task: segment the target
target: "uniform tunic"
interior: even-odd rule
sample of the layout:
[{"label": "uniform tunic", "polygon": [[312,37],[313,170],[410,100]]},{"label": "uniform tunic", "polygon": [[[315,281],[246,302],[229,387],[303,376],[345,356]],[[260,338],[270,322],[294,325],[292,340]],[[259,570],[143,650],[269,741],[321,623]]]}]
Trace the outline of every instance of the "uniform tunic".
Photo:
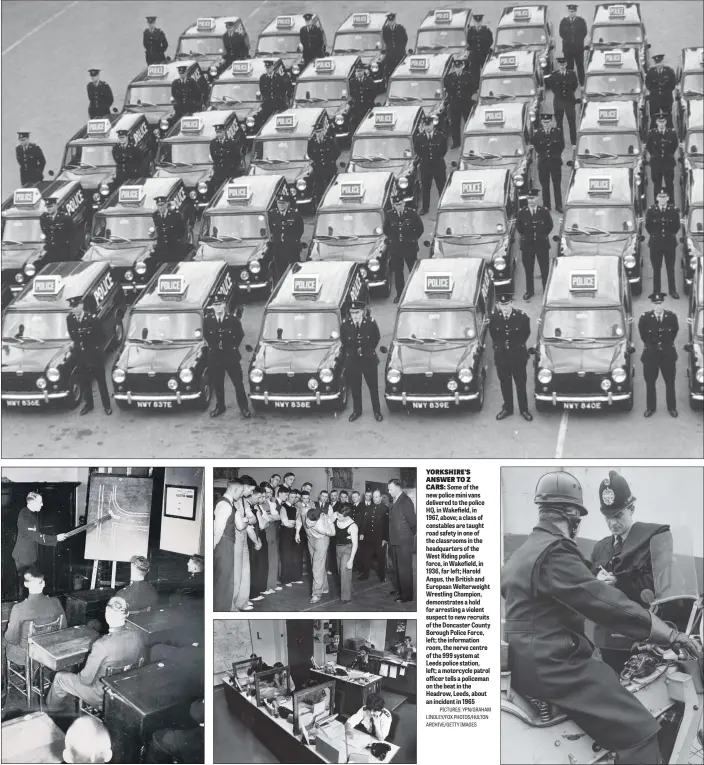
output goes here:
[{"label": "uniform tunic", "polygon": [[225,32],[222,39],[224,52],[223,56],[225,67],[231,65],[234,61],[247,59],[249,56],[249,51],[244,36],[237,32]]},{"label": "uniform tunic", "polygon": [[667,205],[663,211],[658,205],[653,205],[647,210],[645,225],[646,229],[650,235],[649,245],[651,262],[653,269],[653,289],[655,293],[661,292],[661,270],[663,258],[665,262],[669,292],[676,290],[675,268],[676,250],[677,242],[676,237],[680,229],[680,218],[678,209],[671,205]]},{"label": "uniform tunic", "polygon": [[515,382],[517,398],[520,412],[528,412],[528,406],[526,386],[527,380],[526,366],[528,359],[526,344],[530,336],[530,319],[522,310],[513,308],[507,319],[498,308],[493,311],[490,319],[489,330],[493,342],[494,358],[502,392],[504,411],[513,412],[513,383]]},{"label": "uniform tunic", "polygon": [[434,179],[438,193],[438,198],[442,194],[446,181],[446,170],[445,157],[447,150],[447,138],[442,132],[434,128],[429,134],[423,132],[416,138],[415,149],[420,161],[420,168],[422,191],[422,210],[427,212],[430,201],[431,186]]},{"label": "uniform tunic", "polygon": [[90,119],[104,118],[110,116],[110,109],[114,100],[112,91],[109,85],[102,80],[97,82],[89,82],[87,85],[87,93],[89,102],[89,106],[88,110]]},{"label": "uniform tunic", "polygon": [[299,36],[302,48],[302,53],[305,66],[316,58],[323,56],[324,50],[324,43],[322,31],[320,27],[313,25],[310,26],[306,25],[300,28]]},{"label": "uniform tunic", "polygon": [[376,570],[380,580],[385,581],[386,565],[386,549],[382,542],[389,542],[389,509],[381,503],[365,506],[364,516],[360,521],[360,534],[365,537],[362,542],[363,562],[362,577],[367,579],[375,558],[376,560]]},{"label": "uniform tunic", "polygon": [[213,164],[213,175],[211,181],[211,187],[213,192],[220,188],[224,182],[239,175],[242,173],[242,151],[240,147],[234,139],[228,137],[222,138],[216,137],[210,141],[210,154]]},{"label": "uniform tunic", "polygon": [[391,556],[395,571],[395,588],[400,598],[404,601],[413,600],[414,592],[412,556],[417,526],[417,518],[415,508],[412,500],[404,491],[394,500],[389,512],[389,545],[391,549]]},{"label": "uniform tunic", "polygon": [[395,283],[397,296],[401,295],[405,284],[404,275],[404,261],[410,272],[417,261],[418,249],[418,241],[424,230],[424,226],[417,212],[412,208],[405,205],[400,212],[393,208],[384,220],[384,233],[388,240],[389,255],[391,259],[391,265],[395,275]]},{"label": "uniform tunic", "polygon": [[23,145],[21,144],[16,147],[16,158],[20,168],[20,181],[22,185],[37,183],[43,180],[43,172],[46,164],[46,160],[40,147],[33,143],[28,143]]},{"label": "uniform tunic", "polygon": [[380,340],[380,332],[376,321],[366,314],[357,326],[350,317],[344,320],[341,327],[341,343],[346,354],[345,365],[345,370],[347,381],[351,387],[353,400],[353,412],[362,414],[362,378],[363,376],[368,386],[374,414],[380,413],[380,404],[378,390],[378,359],[376,348]]},{"label": "uniform tunic", "polygon": [[3,640],[6,645],[6,656],[12,662],[23,666],[25,665],[29,625],[32,621],[37,625],[45,625],[60,618],[57,630],[64,629],[68,626],[64,610],[58,599],[44,594],[36,594],[30,593],[25,600],[15,604],[11,609],[7,628]]},{"label": "uniform tunic", "polygon": [[197,82],[189,77],[184,79],[178,78],[173,81],[171,87],[171,93],[174,109],[175,119],[177,120],[186,115],[192,114],[200,109],[202,98],[202,94]]},{"label": "uniform tunic", "polygon": [[165,52],[169,46],[164,32],[158,28],[151,29],[147,27],[143,34],[143,46],[145,50],[145,57],[147,65],[162,63],[166,61]]},{"label": "uniform tunic", "polygon": [[655,195],[662,189],[663,185],[671,203],[674,203],[674,181],[675,153],[678,147],[677,135],[673,129],[667,128],[661,132],[658,128],[650,130],[647,137],[646,146],[650,156],[651,176]]},{"label": "uniform tunic", "polygon": [[244,385],[240,362],[241,358],[239,347],[244,337],[244,333],[241,322],[237,316],[227,311],[224,315],[222,321],[218,321],[214,311],[209,310],[204,317],[203,335],[208,347],[208,370],[213,388],[216,395],[216,406],[223,409],[225,405],[224,392],[224,377],[227,372],[235,388],[238,405],[241,410],[248,410],[248,400]]},{"label": "uniform tunic", "polygon": [[104,356],[105,340],[102,326],[99,317],[84,312],[83,317],[79,320],[72,314],[68,314],[66,320],[68,333],[76,348],[78,360],[77,368],[84,404],[92,410],[93,404],[92,380],[96,380],[104,409],[108,409],[110,405],[110,396],[105,379]]},{"label": "uniform tunic", "polygon": [[387,23],[382,27],[382,38],[386,55],[386,61],[385,65],[387,74],[391,75],[400,61],[405,57],[408,44],[408,35],[403,25],[397,23],[392,26]]},{"label": "uniform tunic", "polygon": [[562,46],[563,56],[566,60],[568,68],[574,70],[576,64],[576,66],[580,85],[584,83],[584,42],[587,35],[587,27],[586,22],[583,17],[576,16],[574,17],[564,17],[561,21],[559,27],[559,34],[562,40]]},{"label": "uniform tunic", "polygon": [[124,598],[128,605],[131,614],[140,611],[156,607],[159,601],[159,597],[156,589],[149,583],[145,581],[134,581],[116,593],[116,597],[120,597]]},{"label": "uniform tunic", "polygon": [[361,79],[355,75],[350,79],[349,88],[351,108],[358,120],[361,120],[373,106],[376,93],[376,86],[372,76],[364,69],[364,75]]},{"label": "uniform tunic", "polygon": [[475,80],[468,67],[453,68],[446,76],[443,83],[449,100],[449,108],[450,130],[454,148],[460,145],[462,121],[468,118],[472,104],[471,98],[473,94]]},{"label": "uniform tunic", "polygon": [[274,246],[275,280],[279,280],[289,265],[299,260],[300,242],[304,232],[304,221],[299,211],[290,207],[283,214],[277,209],[272,212],[270,220],[271,241]]},{"label": "uniform tunic", "polygon": [[284,76],[276,72],[270,74],[266,72],[260,76],[259,83],[259,89],[261,94],[262,102],[267,114],[271,114],[282,111],[287,108],[287,102],[290,90],[290,82],[288,75]]},{"label": "uniform tunic", "polygon": [[140,148],[128,142],[126,145],[116,144],[111,151],[116,164],[116,168],[115,187],[119,187],[131,178],[137,178],[142,175],[141,168],[144,157]]},{"label": "uniform tunic", "polygon": [[649,92],[649,111],[652,125],[656,114],[663,112],[667,113],[668,126],[672,126],[672,119],[671,112],[674,98],[673,94],[677,83],[675,72],[671,67],[663,65],[656,65],[649,68],[645,77],[645,84]]},{"label": "uniform tunic", "polygon": [[467,44],[470,54],[470,65],[473,71],[478,75],[489,54],[489,51],[493,45],[493,35],[490,29],[484,24],[470,27],[467,33]]},{"label": "uniform tunic", "polygon": [[553,72],[550,76],[550,87],[554,95],[553,101],[554,113],[557,128],[563,133],[563,118],[566,114],[570,136],[570,142],[574,146],[577,142],[575,96],[579,84],[577,76],[573,70],[568,69],[563,73],[559,71]]},{"label": "uniform tunic", "polygon": [[533,214],[528,207],[520,209],[517,216],[516,225],[518,232],[522,235],[520,244],[522,255],[522,259],[526,275],[526,289],[529,296],[534,294],[534,266],[536,258],[540,269],[542,284],[545,288],[549,271],[549,265],[550,245],[548,237],[553,227],[552,215],[544,207],[538,206]]},{"label": "uniform tunic", "polygon": [[543,204],[545,208],[550,209],[550,180],[552,184],[556,207],[562,207],[561,184],[561,171],[562,163],[561,156],[565,146],[563,133],[561,125],[559,130],[556,126],[546,131],[541,127],[534,133],[533,144],[538,156],[538,174],[541,187]]},{"label": "uniform tunic", "polygon": [[676,401],[675,382],[677,353],[674,343],[679,330],[678,320],[675,313],[665,310],[659,322],[654,311],[648,311],[640,317],[638,325],[639,333],[644,345],[641,357],[644,378],[646,385],[646,409],[656,411],[656,383],[658,374],[662,374],[666,389],[666,405],[668,410],[676,410]]},{"label": "uniform tunic", "polygon": [[40,225],[42,232],[45,236],[45,246],[48,257],[54,261],[63,261],[71,259],[71,243],[73,224],[71,217],[64,212],[59,210],[54,217],[45,211],[40,218]]},{"label": "uniform tunic", "polygon": [[181,260],[184,253],[184,240],[186,233],[186,227],[183,217],[179,211],[168,208],[164,214],[158,211],[153,213],[152,217],[156,235],[156,243],[154,253],[156,259],[167,262],[176,262]]}]

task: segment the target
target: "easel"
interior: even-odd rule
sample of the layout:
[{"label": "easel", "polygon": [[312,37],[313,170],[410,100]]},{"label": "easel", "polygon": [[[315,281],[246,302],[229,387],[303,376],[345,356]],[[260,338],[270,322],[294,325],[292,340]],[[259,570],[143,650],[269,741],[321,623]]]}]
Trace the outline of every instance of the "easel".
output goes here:
[{"label": "easel", "polygon": [[[97,580],[100,561],[96,559],[93,564],[90,589],[92,590],[96,589]],[[117,561],[112,561],[111,582],[111,588],[115,590],[116,584],[116,567]]]}]

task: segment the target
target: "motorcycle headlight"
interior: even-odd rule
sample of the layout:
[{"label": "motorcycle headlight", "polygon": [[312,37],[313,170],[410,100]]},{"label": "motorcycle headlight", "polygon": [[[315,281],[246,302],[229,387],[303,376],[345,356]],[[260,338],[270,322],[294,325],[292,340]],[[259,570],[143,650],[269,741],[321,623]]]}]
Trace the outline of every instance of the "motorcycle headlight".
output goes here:
[{"label": "motorcycle headlight", "polygon": [[606,378],[601,381],[600,386],[603,391],[608,391],[611,387],[612,383],[610,382],[612,381],[607,378]]},{"label": "motorcycle headlight", "polygon": [[252,274],[257,274],[261,272],[261,264],[259,260],[254,260],[249,263],[248,267]]},{"label": "motorcycle headlight", "polygon": [[379,271],[380,266],[380,262],[376,259],[370,259],[368,262],[368,266],[370,271],[375,272]]},{"label": "motorcycle headlight", "polygon": [[305,191],[306,187],[307,187],[307,183],[305,179],[302,178],[296,181],[296,188],[300,191]]},{"label": "motorcycle headlight", "polygon": [[243,269],[240,273],[240,277],[242,281],[248,281],[250,277],[248,271]]},{"label": "motorcycle headlight", "polygon": [[160,130],[164,131],[168,130],[169,126],[169,121],[166,119],[161,119],[159,124]]},{"label": "motorcycle headlight", "polygon": [[197,196],[197,194],[195,190],[191,190],[189,193],[189,198],[193,200],[195,200]]},{"label": "motorcycle headlight", "polygon": [[334,119],[336,125],[340,126],[344,124],[344,120],[345,118],[343,114],[337,114]]},{"label": "motorcycle headlight", "polygon": [[500,256],[494,258],[493,263],[494,267],[498,270],[504,270],[506,267],[506,261],[504,257]]},{"label": "motorcycle headlight", "polygon": [[145,262],[144,261],[140,261],[135,265],[135,270],[137,274],[141,275],[145,274],[147,270],[147,266]]},{"label": "motorcycle headlight", "polygon": [[36,268],[35,267],[32,263],[27,263],[24,268],[24,272],[26,276],[30,277],[34,276],[36,272]]},{"label": "motorcycle headlight", "polygon": [[333,374],[332,370],[328,368],[324,368],[319,372],[320,379],[324,384],[328,384],[332,382],[333,378]]},{"label": "motorcycle headlight", "polygon": [[408,188],[409,184],[409,179],[405,176],[403,176],[399,179],[398,184],[400,188],[404,189]]},{"label": "motorcycle headlight", "polygon": [[15,274],[15,281],[18,283],[23,283],[24,279],[24,274],[19,272]]},{"label": "motorcycle headlight", "polygon": [[546,384],[550,382],[553,375],[551,370],[544,368],[540,368],[538,375],[538,379],[542,384]]},{"label": "motorcycle headlight", "polygon": [[636,259],[633,254],[629,254],[624,257],[624,264],[626,268],[630,269],[635,267],[636,263]]},{"label": "motorcycle headlight", "polygon": [[401,377],[401,373],[398,369],[390,368],[387,373],[387,378],[388,382],[392,384],[396,384],[400,381]]},{"label": "motorcycle headlight", "polygon": [[462,383],[466,384],[472,381],[473,377],[472,371],[468,368],[461,368],[458,373],[459,378]]},{"label": "motorcycle headlight", "polygon": [[262,382],[264,375],[263,371],[258,368],[253,368],[250,372],[249,377],[251,382],[258,384]]},{"label": "motorcycle headlight", "polygon": [[179,377],[182,382],[188,384],[192,382],[193,378],[193,372],[191,368],[184,368],[179,371]]},{"label": "motorcycle headlight", "polygon": [[124,382],[126,378],[126,374],[124,370],[120,368],[115,368],[112,373],[112,378],[115,383],[120,384]]},{"label": "motorcycle headlight", "polygon": [[172,378],[168,380],[167,387],[171,390],[176,390],[178,386],[178,381],[174,378]]},{"label": "motorcycle headlight", "polygon": [[447,389],[452,392],[456,391],[458,387],[458,383],[457,380],[451,379],[450,379],[447,384]]},{"label": "motorcycle headlight", "polygon": [[208,183],[204,181],[200,181],[197,186],[198,192],[202,194],[206,194],[208,191]]},{"label": "motorcycle headlight", "polygon": [[47,370],[47,379],[51,382],[56,383],[60,378],[60,373],[58,369],[52,367]]},{"label": "motorcycle headlight", "polygon": [[370,66],[371,71],[374,72],[378,72],[379,68],[379,64],[376,62],[372,62]]},{"label": "motorcycle headlight", "polygon": [[134,279],[134,275],[132,271],[131,270],[127,270],[124,275],[126,281],[131,281]]},{"label": "motorcycle headlight", "polygon": [[47,380],[41,377],[36,380],[36,385],[38,389],[43,390],[47,387]]},{"label": "motorcycle headlight", "polygon": [[626,371],[622,367],[618,367],[613,370],[611,374],[613,379],[617,384],[621,384],[625,381],[627,376]]},{"label": "motorcycle headlight", "polygon": [[247,127],[253,128],[255,125],[255,120],[252,116],[248,116],[245,120],[245,123]]},{"label": "motorcycle headlight", "polygon": [[314,378],[310,378],[308,382],[308,388],[312,391],[313,391],[317,390],[319,383],[318,385],[318,380]]},{"label": "motorcycle headlight", "polygon": [[704,383],[704,368],[700,368],[697,370],[696,375],[696,381],[701,384]]}]

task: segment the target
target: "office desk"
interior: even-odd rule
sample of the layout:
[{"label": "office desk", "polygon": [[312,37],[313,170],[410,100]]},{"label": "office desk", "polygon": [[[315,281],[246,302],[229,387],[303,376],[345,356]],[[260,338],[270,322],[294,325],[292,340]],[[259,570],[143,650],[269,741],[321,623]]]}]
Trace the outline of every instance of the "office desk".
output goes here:
[{"label": "office desk", "polygon": [[[226,677],[223,681],[223,688],[227,704],[231,713],[238,717],[281,762],[290,763],[329,763],[316,749],[315,745],[306,745],[302,737],[293,735],[293,723],[278,717],[272,717],[265,709],[256,707],[256,700],[241,693],[235,688],[230,678]],[[370,755],[370,760],[376,763],[391,763],[399,750],[398,746],[389,743],[390,749],[385,759],[377,761],[365,748],[368,744],[376,742],[375,738],[361,731],[354,730],[348,738],[349,754],[365,752]],[[330,739],[344,738],[344,727],[338,723],[332,722],[322,729]],[[329,681],[330,677],[326,676],[325,680]],[[233,756],[232,762],[237,762]]]},{"label": "office desk", "polygon": [[2,723],[2,763],[63,763],[62,754],[64,747],[64,734],[47,714],[42,712],[37,712]]},{"label": "office desk", "polygon": [[43,635],[39,635],[29,638],[28,643],[30,660],[39,663],[43,666],[55,671],[66,670],[82,663],[90,651],[92,645],[100,636],[96,631],[85,626],[77,626]]},{"label": "office desk", "polygon": [[16,601],[12,601],[10,602],[2,602],[2,634],[4,634],[8,625],[10,614],[12,608],[16,603]]},{"label": "office desk", "polygon": [[382,677],[382,694],[384,689],[405,695],[415,700],[417,692],[417,664],[413,662],[406,662],[390,653],[381,658],[373,657],[369,660],[375,672]]},{"label": "office desk", "polygon": [[117,675],[101,679],[106,688],[104,700],[104,720],[112,741],[113,762],[139,763],[140,748],[156,730],[163,728],[191,727],[193,723],[189,715],[190,704],[196,699],[203,696],[203,671],[196,677],[191,673],[183,674],[177,664],[157,662]]},{"label": "office desk", "polygon": [[194,618],[193,610],[181,607],[161,608],[134,615],[126,621],[141,632],[146,644],[150,646],[165,640],[175,631],[189,624]]},{"label": "office desk", "polygon": [[91,619],[98,619],[104,623],[104,613],[107,603],[117,590],[110,588],[98,588],[91,590],[82,590],[69,593],[65,598],[65,608],[68,625],[70,627],[84,625]]},{"label": "office desk", "polygon": [[[355,713],[364,706],[368,697],[372,693],[380,693],[382,686],[382,678],[378,675],[363,672],[359,670],[348,670],[350,676],[346,677],[329,674],[323,671],[311,669],[311,674],[314,679],[320,682],[326,682],[332,679],[336,680],[335,693],[336,712],[348,717]],[[364,682],[356,682],[357,679]]]}]

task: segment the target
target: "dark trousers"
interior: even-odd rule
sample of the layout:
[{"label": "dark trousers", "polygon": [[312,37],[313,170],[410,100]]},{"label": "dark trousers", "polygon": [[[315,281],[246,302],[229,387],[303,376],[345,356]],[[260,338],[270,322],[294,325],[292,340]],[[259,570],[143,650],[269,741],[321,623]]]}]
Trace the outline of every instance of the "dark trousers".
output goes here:
[{"label": "dark trousers", "polygon": [[579,84],[584,85],[585,74],[584,69],[584,51],[583,46],[575,47],[574,48],[563,43],[563,55],[566,60],[566,64],[567,68],[573,70],[576,68]]},{"label": "dark trousers", "polygon": [[147,65],[163,63],[166,61],[166,57],[164,53],[145,51],[145,59]]},{"label": "dark trousers", "polygon": [[382,544],[382,540],[377,538],[372,538],[368,539],[362,540],[363,550],[362,577],[366,579],[369,575],[371,569],[376,560],[376,570],[380,580],[384,582],[386,575],[386,547]]},{"label": "dark trousers", "polygon": [[412,545],[391,545],[391,551],[392,561],[395,571],[395,578],[396,590],[400,598],[404,600],[413,600],[413,573],[412,558],[413,550]]},{"label": "dark trousers", "polygon": [[404,267],[407,266],[410,274],[417,260],[417,251],[413,244],[400,242],[394,244],[390,249],[391,266],[395,277],[396,296],[400,296],[405,286],[404,271]]},{"label": "dark trousers", "polygon": [[450,130],[453,148],[459,146],[461,139],[461,135],[462,121],[464,109],[464,105],[462,101],[457,101],[453,100],[449,102],[449,116]]},{"label": "dark trousers", "polygon": [[92,409],[94,403],[92,385],[94,378],[97,383],[102,405],[106,409],[110,407],[110,395],[106,384],[105,371],[102,359],[82,359],[78,366],[79,381],[82,393],[84,404]]},{"label": "dark trousers", "polygon": [[520,413],[529,411],[526,391],[527,377],[526,361],[517,359],[508,359],[503,361],[496,360],[496,368],[500,383],[503,401],[503,408],[509,412],[513,412],[513,384],[515,381],[516,393]]},{"label": "dark trousers", "polygon": [[292,243],[279,241],[275,243],[274,252],[274,279],[277,283],[285,272],[289,265],[299,260],[298,253],[298,246]]},{"label": "dark trousers", "polygon": [[362,377],[366,381],[369,391],[374,413],[380,413],[381,411],[378,388],[378,364],[371,360],[361,360],[357,363],[348,367],[346,371],[347,379],[351,389],[353,401],[353,412],[361,414],[363,410],[362,399]]},{"label": "dark trousers", "polygon": [[660,160],[651,160],[651,178],[653,185],[653,192],[655,196],[661,189],[663,185],[667,194],[670,198],[670,202],[675,205],[674,194],[674,165],[664,165]]},{"label": "dark trousers", "polygon": [[577,142],[576,119],[576,105],[573,103],[563,107],[563,108],[554,107],[554,114],[557,126],[560,131],[563,131],[563,116],[566,115],[569,129],[570,139],[570,143],[574,146]]},{"label": "dark trousers", "polygon": [[524,267],[526,278],[526,292],[531,295],[534,294],[534,268],[536,257],[539,265],[543,290],[545,287],[549,271],[549,243],[540,244],[532,243],[526,243],[526,246],[522,248],[522,260]]},{"label": "dark trousers", "polygon": [[430,165],[422,165],[421,170],[422,202],[422,209],[425,210],[429,209],[431,188],[434,179],[439,197],[442,193],[446,182],[446,168],[444,160],[440,160]]},{"label": "dark trousers", "polygon": [[562,207],[561,196],[561,170],[562,162],[557,158],[538,159],[538,175],[542,193],[543,206],[549,209],[551,208],[550,195],[550,182],[552,179],[552,183],[556,207]]},{"label": "dark trousers", "polygon": [[228,373],[236,392],[236,397],[238,405],[241,410],[249,410],[248,400],[243,380],[243,376],[240,361],[234,358],[220,357],[215,357],[211,354],[208,366],[212,385],[216,396],[216,406],[220,408],[225,408],[225,403],[224,384],[225,372]]},{"label": "dark trousers", "polygon": [[675,267],[676,254],[674,246],[659,246],[651,242],[650,249],[650,258],[653,270],[653,291],[657,293],[661,292],[661,270],[663,259],[665,260],[665,265],[669,292],[676,290]]},{"label": "dark trousers", "polygon": [[292,528],[284,527],[282,523],[279,532],[279,552],[281,564],[281,583],[284,585],[296,581],[300,581],[302,577],[303,550],[301,545],[296,544],[295,539],[295,530]]},{"label": "dark trousers", "polygon": [[656,410],[657,401],[656,392],[656,382],[659,374],[661,374],[665,383],[666,395],[666,405],[668,410],[676,409],[675,379],[676,375],[676,359],[674,353],[670,351],[665,353],[652,351],[643,361],[643,374],[646,385],[646,408],[650,410]]},{"label": "dark trousers", "polygon": [[259,536],[262,546],[259,551],[256,550],[254,544],[248,535],[247,540],[249,550],[250,566],[250,599],[258,596],[267,589],[268,565],[268,547],[266,536],[263,532],[259,531]]}]

